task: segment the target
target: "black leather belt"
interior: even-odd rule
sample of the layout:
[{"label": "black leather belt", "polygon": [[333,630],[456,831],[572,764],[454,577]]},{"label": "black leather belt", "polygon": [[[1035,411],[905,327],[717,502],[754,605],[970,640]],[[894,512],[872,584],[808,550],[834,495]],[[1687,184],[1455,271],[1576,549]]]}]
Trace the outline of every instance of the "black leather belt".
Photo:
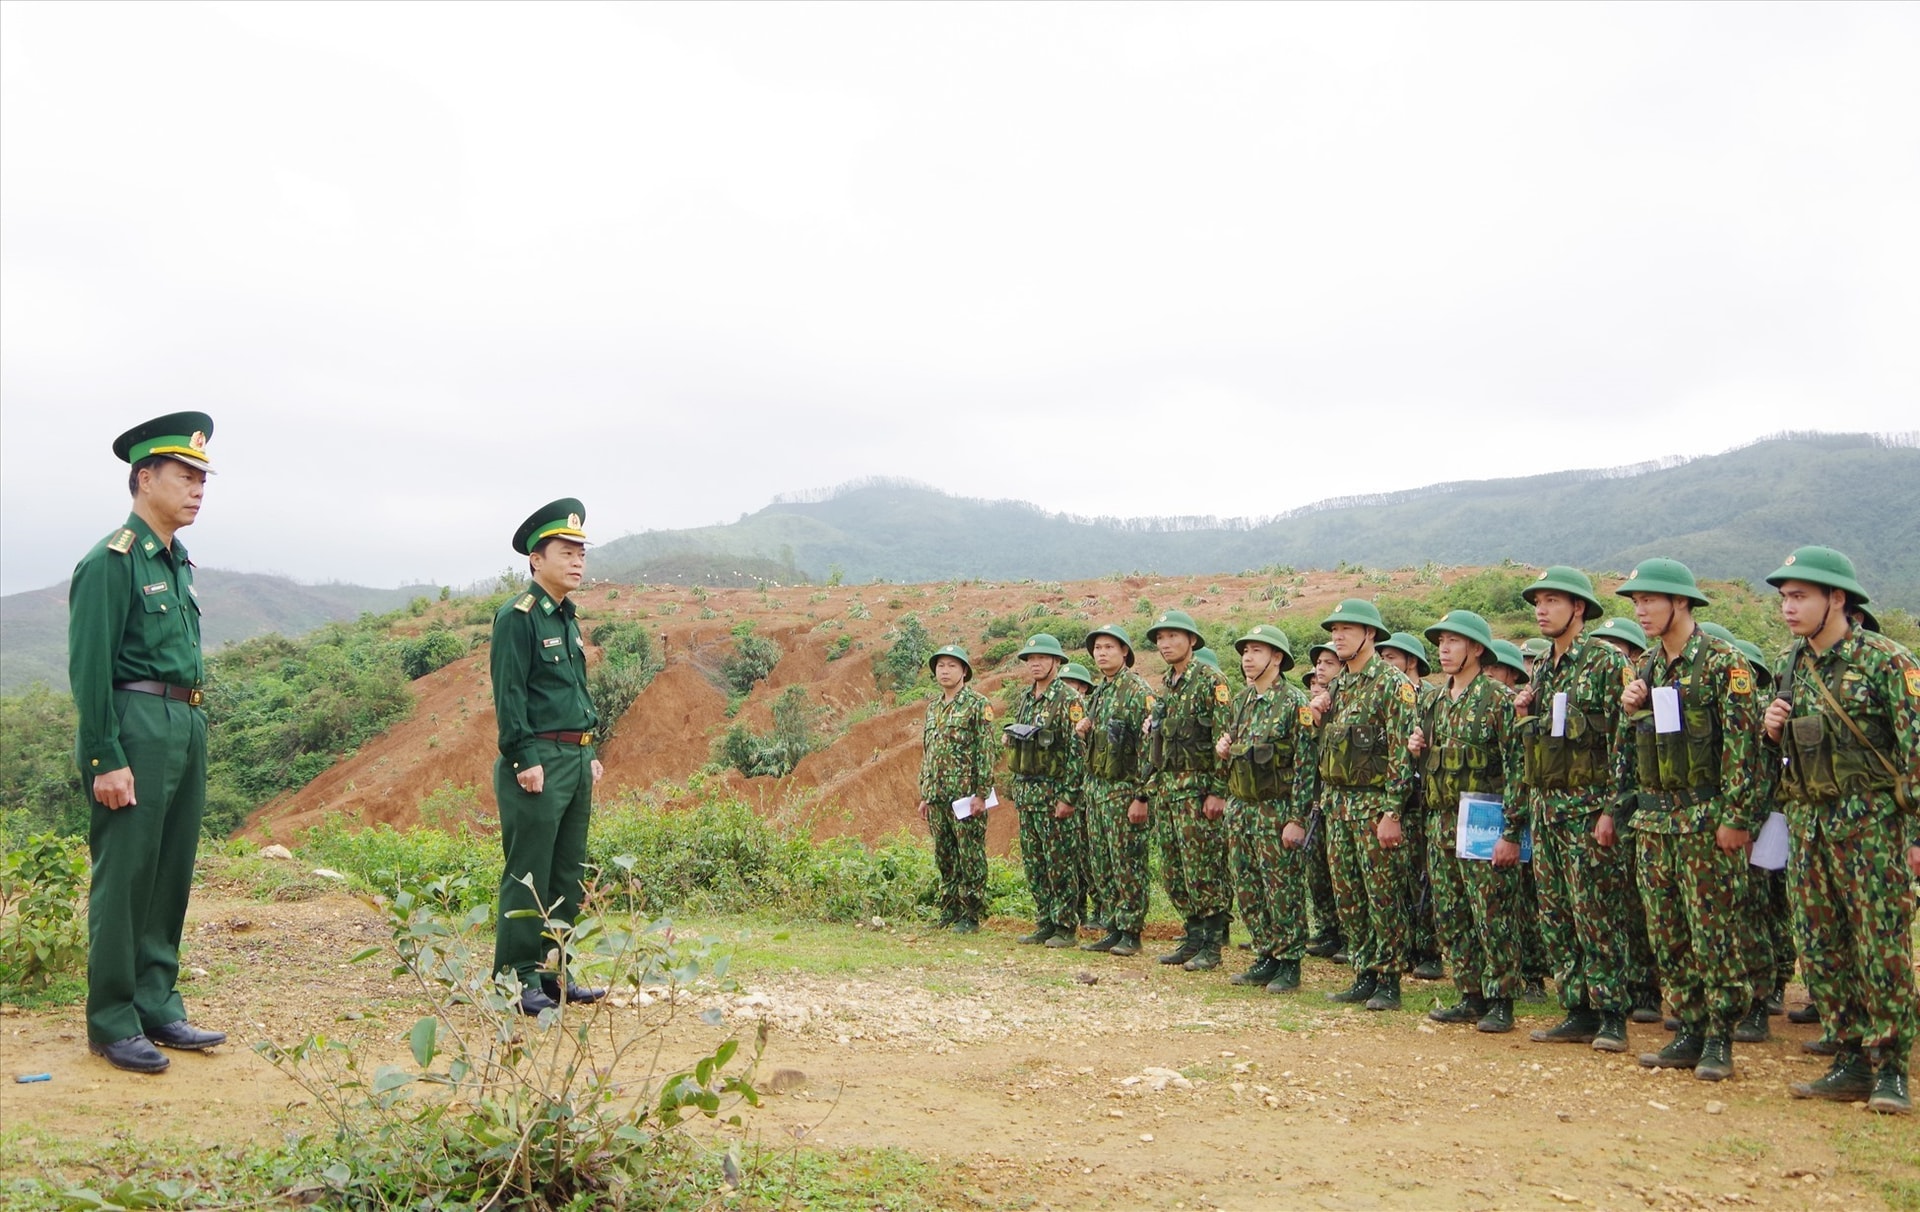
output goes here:
[{"label": "black leather belt", "polygon": [[567,745],[575,745],[586,746],[593,743],[593,733],[589,731],[551,731],[534,733],[535,738]]},{"label": "black leather belt", "polygon": [[154,680],[142,680],[114,684],[116,689],[148,694],[186,703],[197,707],[203,705],[204,691],[199,688],[182,687]]}]

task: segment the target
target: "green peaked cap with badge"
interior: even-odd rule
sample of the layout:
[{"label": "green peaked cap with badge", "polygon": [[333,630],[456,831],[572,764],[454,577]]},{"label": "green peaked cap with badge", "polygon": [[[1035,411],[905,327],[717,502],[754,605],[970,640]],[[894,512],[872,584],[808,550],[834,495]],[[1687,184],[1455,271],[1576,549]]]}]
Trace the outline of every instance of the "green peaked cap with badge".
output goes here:
[{"label": "green peaked cap with badge", "polygon": [[1217,672],[1223,672],[1217,655],[1210,648],[1201,647],[1194,652],[1193,659],[1209,667]]},{"label": "green peaked cap with badge", "polygon": [[1394,632],[1385,640],[1377,644],[1380,649],[1392,649],[1405,653],[1416,661],[1420,673],[1423,677],[1431,671],[1430,659],[1424,644],[1419,638],[1408,632]]},{"label": "green peaked cap with badge", "polygon": [[1849,596],[1849,602],[1855,606],[1865,605],[1870,599],[1857,579],[1854,565],[1849,557],[1834,549],[1821,546],[1803,546],[1788,555],[1780,568],[1765,578],[1767,583],[1777,588],[1787,581],[1796,580],[1820,586],[1844,590]]},{"label": "green peaked cap with badge", "polygon": [[972,671],[970,659],[965,649],[958,645],[947,645],[933,652],[928,659],[928,668],[930,673],[940,657],[950,657],[959,661],[964,669],[963,681],[971,681]]},{"label": "green peaked cap with badge", "polygon": [[1630,579],[1615,591],[1619,596],[1630,596],[1638,593],[1659,594],[1686,598],[1699,606],[1710,605],[1709,600],[1699,588],[1693,572],[1677,559],[1653,558],[1640,562]]},{"label": "green peaked cap with badge", "polygon": [[1161,613],[1146,631],[1146,638],[1149,643],[1155,642],[1158,632],[1165,630],[1184,631],[1192,637],[1196,647],[1203,647],[1206,642],[1196,623],[1187,612],[1179,610],[1170,610]]},{"label": "green peaked cap with badge", "polygon": [[1384,641],[1392,636],[1374,602],[1356,598],[1343,600],[1337,609],[1320,623],[1323,630],[1331,631],[1333,624],[1341,622],[1371,627],[1375,630],[1377,640]]},{"label": "green peaked cap with badge", "polygon": [[1529,680],[1521,651],[1517,645],[1508,640],[1495,638],[1491,646],[1497,663],[1507,667],[1519,674],[1523,683]]},{"label": "green peaked cap with badge", "polygon": [[1596,637],[1613,639],[1625,642],[1643,652],[1648,646],[1648,637],[1635,619],[1622,617],[1612,617],[1607,619],[1590,634]]},{"label": "green peaked cap with badge", "polygon": [[114,440],[113,447],[115,456],[132,465],[153,456],[167,457],[208,474],[213,474],[205,449],[213,431],[213,422],[207,414],[199,412],[180,412],[159,417],[130,429]]},{"label": "green peaked cap with badge", "polygon": [[1068,661],[1068,657],[1056,637],[1045,632],[1030,637],[1023,648],[1015,655],[1019,660],[1038,655],[1056,657],[1063,665]]},{"label": "green peaked cap with badge", "polygon": [[536,545],[550,538],[561,538],[585,544],[588,540],[584,530],[585,508],[580,500],[573,498],[563,498],[548,503],[529,516],[515,531],[512,541],[514,553],[524,556],[530,554]]},{"label": "green peaked cap with badge", "polygon": [[1078,662],[1069,661],[1061,670],[1058,676],[1061,681],[1077,681],[1090,688],[1094,685],[1094,679],[1090,671]]},{"label": "green peaked cap with badge", "polygon": [[1090,655],[1092,653],[1095,638],[1103,635],[1111,638],[1120,643],[1125,651],[1124,656],[1125,667],[1130,668],[1134,665],[1134,653],[1130,637],[1124,629],[1117,625],[1108,625],[1093,630],[1088,633],[1084,646]]},{"label": "green peaked cap with badge", "polygon": [[1604,615],[1605,609],[1597,598],[1590,576],[1573,566],[1560,565],[1547,567],[1536,580],[1521,591],[1522,597],[1530,606],[1539,592],[1546,590],[1561,592],[1586,603],[1588,607],[1586,619],[1591,621]]},{"label": "green peaked cap with badge", "polygon": [[1255,626],[1246,634],[1234,641],[1235,651],[1244,653],[1246,644],[1257,642],[1264,644],[1278,651],[1281,659],[1280,672],[1285,673],[1296,665],[1291,652],[1290,638],[1277,627],[1270,624],[1260,624]]},{"label": "green peaked cap with badge", "polygon": [[1487,656],[1493,656],[1495,643],[1490,626],[1482,615],[1469,610],[1457,609],[1448,612],[1441,620],[1425,629],[1425,636],[1437,644],[1441,635],[1451,633],[1481,644]]}]

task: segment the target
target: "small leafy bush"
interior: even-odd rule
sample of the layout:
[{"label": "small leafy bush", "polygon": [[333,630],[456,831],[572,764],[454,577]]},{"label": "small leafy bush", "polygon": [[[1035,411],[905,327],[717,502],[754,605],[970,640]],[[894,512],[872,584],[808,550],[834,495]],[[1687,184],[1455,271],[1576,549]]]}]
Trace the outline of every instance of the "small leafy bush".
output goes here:
[{"label": "small leafy bush", "polygon": [[42,989],[54,979],[83,965],[87,949],[86,925],[79,911],[88,883],[88,863],[85,846],[76,840],[42,833],[32,836],[21,846],[0,856],[0,992]]}]

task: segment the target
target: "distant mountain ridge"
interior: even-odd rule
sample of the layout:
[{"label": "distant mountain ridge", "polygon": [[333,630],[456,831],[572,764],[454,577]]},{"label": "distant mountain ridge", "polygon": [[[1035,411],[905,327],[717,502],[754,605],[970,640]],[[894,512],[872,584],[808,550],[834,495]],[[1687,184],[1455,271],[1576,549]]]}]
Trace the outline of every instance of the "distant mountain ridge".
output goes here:
[{"label": "distant mountain ridge", "polygon": [[1169,575],[1230,571],[1276,564],[1328,568],[1343,562],[1387,568],[1421,564],[1560,563],[1625,571],[1647,555],[1668,555],[1686,561],[1702,576],[1758,579],[1794,546],[1819,541],[1849,552],[1878,604],[1920,608],[1920,441],[1915,435],[1809,434],[1774,437],[1717,455],[1507,479],[1447,482],[1395,493],[1338,498],[1258,520],[1193,517],[1117,519],[1050,513],[1026,502],[962,499],[905,480],[877,479],[816,493],[790,494],[733,524],[630,535],[595,548],[592,575],[622,581],[647,564],[685,555],[761,561],[817,580],[835,567],[851,580],[923,581],[956,578],[1064,580],[1142,569]]}]

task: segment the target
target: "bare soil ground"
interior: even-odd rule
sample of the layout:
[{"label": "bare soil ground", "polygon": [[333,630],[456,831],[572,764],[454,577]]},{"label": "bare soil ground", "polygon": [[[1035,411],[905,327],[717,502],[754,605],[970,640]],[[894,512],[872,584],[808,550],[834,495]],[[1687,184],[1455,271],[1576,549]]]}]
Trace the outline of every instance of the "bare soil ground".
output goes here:
[{"label": "bare soil ground", "polygon": [[[1812,1031],[1775,1021],[1775,1042],[1736,1048],[1737,1078],[1714,1086],[1579,1047],[1530,1044],[1524,1031],[1551,1019],[1543,1005],[1507,1037],[1430,1025],[1422,1015],[1443,987],[1409,983],[1406,1011],[1382,1015],[1330,1005],[1322,993],[1344,984],[1345,969],[1309,960],[1309,990],[1283,998],[1229,987],[1226,971],[1192,975],[1151,962],[1016,946],[1020,923],[996,922],[978,937],[791,924],[783,941],[758,930],[738,945],[737,990],[697,996],[727,1015],[719,1028],[685,1015],[670,1028],[667,1065],[765,1021],[772,1031],[760,1081],[777,1092],[747,1118],[747,1134],[768,1143],[850,1149],[893,1147],[943,1164],[933,1207],[1506,1208],[1882,1208],[1889,1182],[1920,1183],[1920,1122],[1879,1120],[1858,1107],[1790,1101],[1784,1087],[1824,1068],[1797,1047]],[[178,1054],[163,1077],[125,1075],[86,1054],[81,1007],[0,1014],[0,1066],[7,1075],[49,1072],[52,1082],[0,1085],[0,1121],[22,1146],[0,1173],[31,1173],[35,1141],[99,1141],[101,1159],[138,1157],[142,1141],[165,1139],[215,1146],[325,1128],[301,1091],[249,1049],[259,1038],[288,1043],[320,1031],[398,1058],[420,1005],[382,962],[347,965],[346,956],[387,936],[372,908],[346,895],[266,905],[215,875],[197,895],[188,924],[185,992],[195,1021],[228,1030],[233,1042],[211,1054]],[[1658,1027],[1633,1027],[1634,1047],[1651,1050],[1668,1038]]]}]

